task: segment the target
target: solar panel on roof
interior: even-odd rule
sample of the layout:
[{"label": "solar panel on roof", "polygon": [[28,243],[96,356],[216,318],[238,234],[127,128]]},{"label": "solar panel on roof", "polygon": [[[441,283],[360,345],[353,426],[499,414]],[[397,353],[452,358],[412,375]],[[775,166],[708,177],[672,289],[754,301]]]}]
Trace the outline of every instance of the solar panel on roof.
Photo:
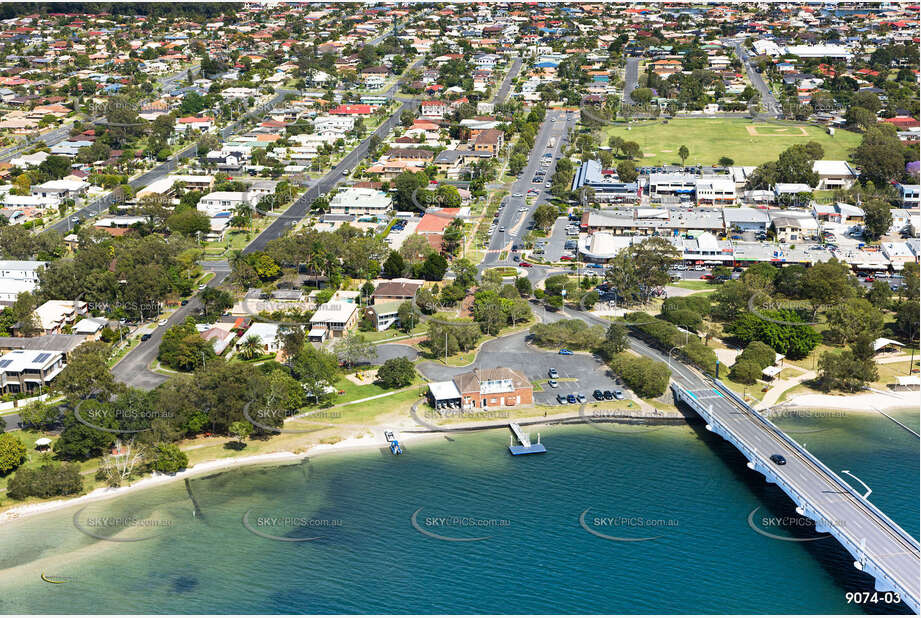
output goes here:
[{"label": "solar panel on roof", "polygon": [[33,362],[43,362],[50,358],[51,354],[49,353],[39,353],[35,358]]},{"label": "solar panel on roof", "polygon": [[0,360],[0,368],[4,368],[10,365],[13,361],[8,359],[4,360]]}]

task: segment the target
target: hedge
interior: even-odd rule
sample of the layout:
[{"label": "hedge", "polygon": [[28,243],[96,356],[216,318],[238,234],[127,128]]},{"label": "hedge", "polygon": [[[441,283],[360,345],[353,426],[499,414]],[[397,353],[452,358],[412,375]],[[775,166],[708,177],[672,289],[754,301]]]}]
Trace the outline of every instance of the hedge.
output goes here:
[{"label": "hedge", "polygon": [[638,395],[643,398],[650,398],[657,397],[663,394],[667,388],[671,376],[671,372],[665,363],[646,357],[638,357],[624,353],[617,356],[611,362],[611,367],[614,372],[622,377],[626,385]]}]

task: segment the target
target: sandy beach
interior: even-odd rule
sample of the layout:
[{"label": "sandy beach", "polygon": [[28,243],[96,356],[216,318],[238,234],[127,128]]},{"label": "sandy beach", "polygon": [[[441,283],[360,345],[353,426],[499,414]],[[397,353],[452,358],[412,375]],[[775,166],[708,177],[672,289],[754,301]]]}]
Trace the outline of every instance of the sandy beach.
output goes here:
[{"label": "sandy beach", "polygon": [[[10,506],[0,514],[0,525],[32,516],[93,502],[111,499],[130,493],[203,474],[240,467],[264,464],[297,463],[307,458],[328,454],[387,447],[388,443],[370,436],[359,438],[349,438],[333,444],[323,444],[315,445],[299,453],[284,451],[206,461],[189,467],[171,475],[156,473],[135,481],[129,485],[115,488],[98,488],[84,495],[44,502]],[[440,437],[440,434],[401,435],[401,441],[414,442]]]},{"label": "sandy beach", "polygon": [[803,394],[794,396],[781,405],[785,408],[795,407],[797,408],[830,409],[854,412],[871,412],[875,410],[894,411],[911,408],[918,409],[921,405],[921,393],[917,392],[889,393],[875,392],[864,393],[842,396],[819,394]]}]

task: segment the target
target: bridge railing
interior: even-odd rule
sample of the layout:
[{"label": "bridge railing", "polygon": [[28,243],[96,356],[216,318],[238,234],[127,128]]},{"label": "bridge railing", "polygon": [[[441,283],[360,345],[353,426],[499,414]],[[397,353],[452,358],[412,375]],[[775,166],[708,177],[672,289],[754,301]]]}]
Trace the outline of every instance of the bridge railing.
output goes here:
[{"label": "bridge railing", "polygon": [[807,458],[824,472],[842,489],[884,521],[898,533],[915,548],[921,550],[921,546],[917,541],[877,507],[840,478],[835,472],[828,468],[825,464],[748,404],[718,379],[713,379],[714,384],[725,394],[744,407],[775,435],[782,440],[791,448]]}]

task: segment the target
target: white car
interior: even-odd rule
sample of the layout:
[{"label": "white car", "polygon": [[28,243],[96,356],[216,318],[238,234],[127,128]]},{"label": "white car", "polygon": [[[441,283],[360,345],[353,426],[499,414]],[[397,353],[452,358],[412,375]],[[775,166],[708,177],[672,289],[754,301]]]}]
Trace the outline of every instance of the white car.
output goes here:
[{"label": "white car", "polygon": [[207,285],[203,283],[198,286],[198,290],[204,290],[207,286]]},{"label": "white car", "polygon": [[162,319],[158,321],[159,326],[163,326],[167,325],[167,319]]},{"label": "white car", "polygon": [[518,198],[520,198],[524,196],[520,193],[515,193],[514,192],[513,197]]}]

